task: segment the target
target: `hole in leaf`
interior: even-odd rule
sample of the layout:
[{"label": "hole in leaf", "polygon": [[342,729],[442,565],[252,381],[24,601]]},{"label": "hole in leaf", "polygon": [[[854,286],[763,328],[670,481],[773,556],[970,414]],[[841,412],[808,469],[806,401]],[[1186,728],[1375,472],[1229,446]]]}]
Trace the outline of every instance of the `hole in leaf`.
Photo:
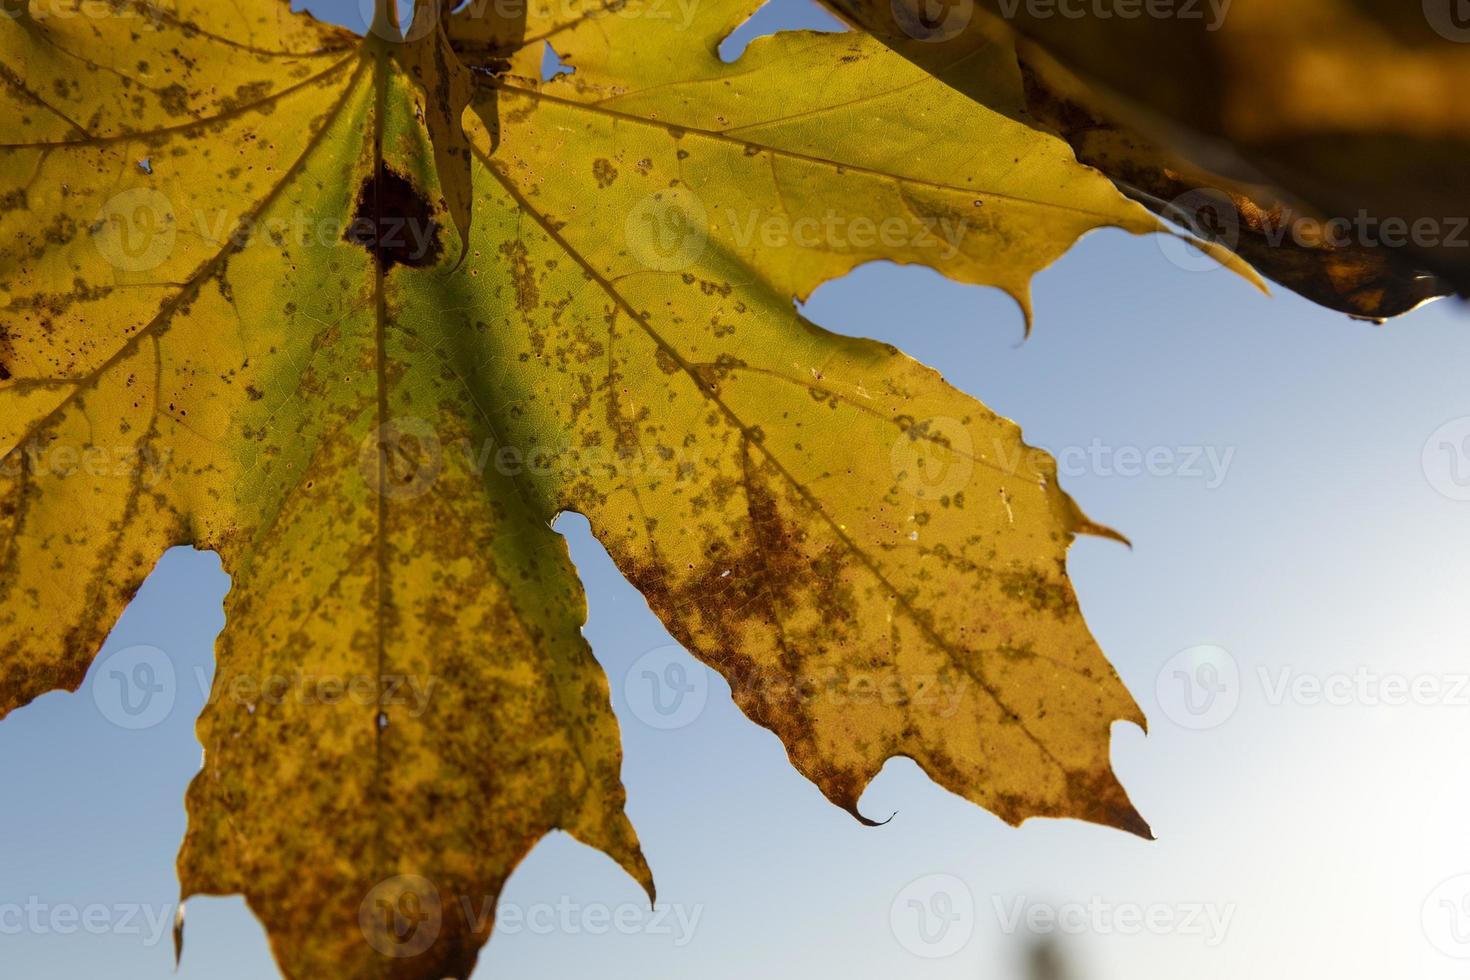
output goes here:
[{"label": "hole in leaf", "polygon": [[550,81],[559,76],[572,74],[576,71],[575,67],[564,62],[548,41],[544,46],[544,51],[541,69],[541,77],[543,82]]},{"label": "hole in leaf", "polygon": [[720,43],[717,53],[724,62],[731,63],[740,58],[753,41],[782,31],[811,30],[829,33],[847,32],[847,27],[812,0],[769,0]]}]

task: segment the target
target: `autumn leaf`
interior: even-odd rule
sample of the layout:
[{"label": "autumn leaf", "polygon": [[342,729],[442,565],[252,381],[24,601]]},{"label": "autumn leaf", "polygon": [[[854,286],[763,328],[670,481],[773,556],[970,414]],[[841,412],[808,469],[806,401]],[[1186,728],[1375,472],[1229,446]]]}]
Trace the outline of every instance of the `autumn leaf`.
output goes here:
[{"label": "autumn leaf", "polygon": [[1022,0],[823,0],[835,12],[973,98],[1061,134],[1088,165],[1096,166],[1157,212],[1191,226],[1233,249],[1263,273],[1322,305],[1374,320],[1398,315],[1437,295],[1470,293],[1464,186],[1470,178],[1470,113],[1460,95],[1470,83],[1470,32],[1454,15],[1452,0],[1407,4],[1386,0],[1235,0],[1160,3],[1142,7],[1104,3],[1065,6]]},{"label": "autumn leaf", "polygon": [[[729,681],[742,710],[783,739],[795,767],[849,813],[887,758],[910,756],[942,785],[1015,824],[1033,816],[1074,817],[1148,834],[1108,765],[1111,722],[1144,720],[1088,632],[1064,570],[1070,541],[1095,528],[1058,485],[1054,461],[1023,443],[1019,429],[888,345],[835,335],[801,318],[791,300],[871,259],[923,264],[961,281],[1000,286],[1027,308],[1029,278],[1093,227],[1155,232],[1158,222],[1053,138],[974,103],[864,36],[777,35],[725,65],[716,46],[754,8],[752,0],[699,3],[686,23],[637,7],[567,7],[511,22],[474,3],[445,19],[426,6],[403,32],[385,4],[366,40],[317,23],[274,0],[111,2],[108,14],[0,19],[6,128],[0,164],[0,716],[55,688],[76,689],[115,619],[167,547],[214,549],[232,578],[211,698],[197,725],[206,760],[188,795],[189,828],[179,863],[183,894],[244,894],[288,977],[466,977],[491,929],[495,895],[538,839],[557,828],[605,851],[653,894],[652,876],[624,810],[620,747],[607,684],[581,633],[587,606],[555,517],[579,512],[673,635]],[[537,71],[547,37],[576,72],[543,83]],[[304,696],[302,677],[337,681],[334,697]]]},{"label": "autumn leaf", "polygon": [[1081,161],[1109,175],[1122,190],[1159,214],[1236,253],[1260,273],[1320,305],[1363,319],[1381,321],[1410,311],[1430,300],[1454,292],[1449,283],[1424,269],[1420,263],[1370,237],[1341,234],[1320,211],[1312,211],[1268,183],[1232,179],[1206,169],[1126,125],[1106,118],[1087,88],[1049,59],[1019,60],[1025,106],[1018,118],[1028,119],[1067,140]]}]

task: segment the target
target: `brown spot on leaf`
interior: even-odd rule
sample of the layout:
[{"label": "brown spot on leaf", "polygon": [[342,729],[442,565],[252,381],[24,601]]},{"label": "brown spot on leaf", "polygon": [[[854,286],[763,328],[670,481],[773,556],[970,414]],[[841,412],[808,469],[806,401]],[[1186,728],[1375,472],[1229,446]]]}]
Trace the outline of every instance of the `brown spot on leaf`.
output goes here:
[{"label": "brown spot on leaf", "polygon": [[519,311],[528,314],[536,309],[540,301],[540,294],[535,271],[530,262],[528,248],[521,242],[506,242],[499,250],[501,255],[509,266],[516,293],[516,306]]},{"label": "brown spot on leaf", "polygon": [[350,243],[362,247],[375,257],[380,268],[386,272],[397,264],[419,269],[436,264],[443,252],[439,224],[428,201],[409,179],[383,164],[374,176],[364,181],[353,218],[344,237]]},{"label": "brown spot on leaf", "polygon": [[188,115],[190,111],[188,90],[182,85],[178,83],[174,83],[159,91],[158,98],[160,104],[166,113],[175,117]]},{"label": "brown spot on leaf", "polygon": [[1003,571],[999,576],[1002,591],[1008,598],[1025,603],[1037,611],[1049,611],[1058,616],[1067,616],[1075,607],[1075,595],[1065,577],[1052,578],[1035,568],[1026,567]]}]

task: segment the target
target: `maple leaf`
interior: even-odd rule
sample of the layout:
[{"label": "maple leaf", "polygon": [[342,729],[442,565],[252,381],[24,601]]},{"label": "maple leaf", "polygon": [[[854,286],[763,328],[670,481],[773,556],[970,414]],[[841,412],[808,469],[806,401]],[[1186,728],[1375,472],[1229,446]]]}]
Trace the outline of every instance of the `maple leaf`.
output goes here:
[{"label": "maple leaf", "polygon": [[[213,692],[197,726],[206,762],[188,792],[189,828],[179,862],[183,894],[244,894],[287,977],[466,977],[490,931],[494,896],[538,839],[558,828],[607,853],[653,894],[652,876],[624,811],[620,749],[606,681],[580,632],[587,608],[555,517],[579,512],[675,637],[729,680],[741,709],[782,738],[797,769],[848,812],[889,757],[910,756],[941,784],[1005,818],[1076,817],[1148,834],[1108,765],[1111,722],[1144,720],[1087,630],[1064,569],[1076,533],[1097,532],[1058,485],[1054,461],[1024,444],[1019,429],[889,346],[830,333],[802,319],[791,300],[871,259],[925,264],[961,281],[999,286],[1027,307],[1028,278],[1096,226],[1152,233],[1160,225],[1057,140],[970,101],[866,37],[791,33],[755,43],[736,65],[721,62],[716,46],[756,5],[750,0],[700,3],[687,24],[625,6],[571,6],[510,21],[474,3],[444,18],[425,5],[403,33],[386,3],[365,41],[265,0],[108,3],[106,17],[75,2],[68,17],[26,12],[0,21],[6,127],[0,167],[0,716],[53,689],[76,689],[113,622],[167,547],[215,549],[232,579]],[[536,70],[549,36],[576,72],[542,83]],[[333,681],[334,696],[306,696],[305,680]]]},{"label": "maple leaf", "polygon": [[1236,251],[1264,274],[1324,306],[1379,321],[1451,292],[1470,295],[1463,187],[1470,178],[1470,116],[1460,95],[1470,80],[1470,30],[1451,0],[1406,4],[1390,0],[1239,0],[1163,3],[1142,12],[1080,3],[1058,17],[1056,5],[1014,0],[822,0],[835,12],[974,99],[1062,134],[1084,162],[1097,167],[1153,209]]}]

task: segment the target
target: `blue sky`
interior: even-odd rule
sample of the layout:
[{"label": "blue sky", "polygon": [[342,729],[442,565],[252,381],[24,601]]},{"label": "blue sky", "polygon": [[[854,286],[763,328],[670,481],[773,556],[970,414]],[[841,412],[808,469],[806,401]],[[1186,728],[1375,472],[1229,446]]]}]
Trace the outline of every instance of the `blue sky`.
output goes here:
[{"label": "blue sky", "polygon": [[[1151,720],[1151,733],[1115,728],[1114,765],[1160,839],[1151,843],[1076,822],[1034,821],[1017,830],[931,784],[908,762],[892,762],[862,800],[865,813],[898,815],[884,828],[862,828],[792,771],[777,740],[739,715],[722,682],[678,649],[577,518],[561,522],[590,595],[589,637],[611,680],[624,740],[629,807],[668,907],[655,922],[637,886],[604,857],[561,836],[547,839],[516,873],[501,900],[514,919],[489,944],[476,977],[965,979],[1013,977],[1036,936],[1058,937],[1077,980],[1285,976],[1462,977],[1470,947],[1470,833],[1470,688],[1463,592],[1470,577],[1469,424],[1470,315],[1440,302],[1382,328],[1351,321],[1278,290],[1268,299],[1229,273],[1181,269],[1155,239],[1102,231],[1036,278],[1036,332],[1025,341],[1016,307],[998,292],[953,284],[924,269],[871,266],[817,291],[804,313],[829,329],[893,342],[1024,427],[1029,441],[1061,456],[1063,484],[1095,519],[1127,533],[1133,549],[1091,538],[1074,546],[1069,567],[1094,634]],[[191,725],[206,696],[227,581],[213,555],[170,552],[118,624],[82,692],[48,695],[0,724],[0,956],[7,977],[140,979],[168,977],[174,966],[167,930],[177,889],[172,862],[184,829],[183,793],[201,758]],[[181,980],[253,980],[275,976],[262,931],[238,899],[193,900]],[[122,726],[106,686],[139,645],[161,651],[172,675],[168,710],[149,728]],[[663,676],[673,664],[696,689],[673,728],[650,709],[644,670]],[[777,0],[746,33],[828,22],[803,0]],[[628,907],[627,928],[599,930],[590,911]],[[321,1],[314,10],[351,22],[355,0]]]}]

